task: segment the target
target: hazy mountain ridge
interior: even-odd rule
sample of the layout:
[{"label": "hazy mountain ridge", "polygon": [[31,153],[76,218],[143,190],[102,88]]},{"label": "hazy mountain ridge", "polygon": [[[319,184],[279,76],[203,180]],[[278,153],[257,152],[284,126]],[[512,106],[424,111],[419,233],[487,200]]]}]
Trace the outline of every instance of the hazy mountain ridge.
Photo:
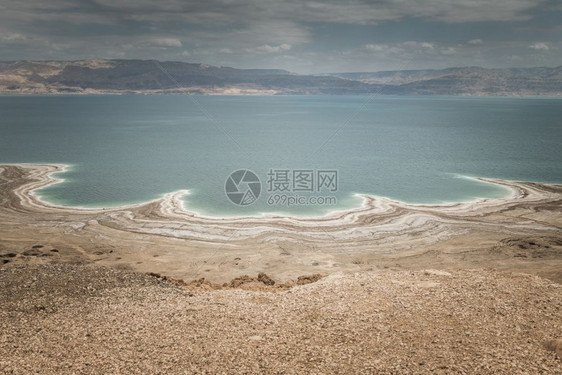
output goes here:
[{"label": "hazy mountain ridge", "polygon": [[479,67],[471,67],[451,68],[436,70],[415,70],[345,73],[332,73],[327,75],[373,84],[389,86],[385,88],[384,93],[389,94],[412,94],[488,95],[562,95],[562,66],[554,68],[543,67],[529,68],[488,69]]},{"label": "hazy mountain ridge", "polygon": [[107,60],[99,59],[74,61],[18,61],[0,62],[0,93],[6,94],[47,93],[55,94],[66,93],[175,93],[228,94],[342,94],[449,95],[562,95],[562,67],[552,68],[539,67],[535,68],[488,69],[477,67],[452,68],[437,70],[414,70],[325,74],[321,75],[301,75],[278,69],[239,69],[181,62],[157,62],[150,60]]},{"label": "hazy mountain ridge", "polygon": [[170,93],[177,92],[223,94],[239,93],[244,94],[276,93],[295,94],[313,94],[317,93],[346,94],[362,94],[370,92],[373,85],[357,81],[341,79],[337,77],[297,75],[283,70],[265,69],[239,69],[181,62],[157,62],[149,60],[86,60],[82,61],[52,61],[38,62],[26,61],[4,62],[0,63],[0,93]]}]

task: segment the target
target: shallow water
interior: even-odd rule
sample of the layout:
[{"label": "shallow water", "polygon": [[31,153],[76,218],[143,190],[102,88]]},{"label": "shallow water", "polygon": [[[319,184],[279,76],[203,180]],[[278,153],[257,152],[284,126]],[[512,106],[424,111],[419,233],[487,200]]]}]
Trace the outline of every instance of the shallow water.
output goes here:
[{"label": "shallow water", "polygon": [[[153,199],[173,190],[188,189],[192,193],[185,197],[186,208],[210,215],[244,215],[265,212],[282,212],[297,215],[315,215],[355,206],[361,202],[353,193],[380,195],[412,203],[434,203],[470,200],[481,197],[501,197],[506,189],[461,177],[472,176],[547,182],[562,182],[562,100],[553,98],[374,97],[340,96],[128,96],[0,96],[0,163],[33,162],[70,164],[70,170],[62,175],[66,182],[43,189],[38,193],[46,200],[65,205],[104,207]],[[261,183],[258,200],[245,206],[232,203],[225,192],[225,184],[230,173],[241,168],[254,171]],[[319,172],[337,172],[337,184],[320,186]],[[305,203],[322,198],[324,204],[296,204],[297,195]],[[235,188],[247,193],[251,184],[235,184]],[[289,191],[273,191],[274,185]]]}]

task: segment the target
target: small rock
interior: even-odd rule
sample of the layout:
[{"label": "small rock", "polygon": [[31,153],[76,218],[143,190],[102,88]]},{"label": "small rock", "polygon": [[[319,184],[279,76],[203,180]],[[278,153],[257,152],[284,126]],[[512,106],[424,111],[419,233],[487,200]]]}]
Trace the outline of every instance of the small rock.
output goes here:
[{"label": "small rock", "polygon": [[297,282],[298,285],[304,285],[316,282],[322,278],[322,275],[318,274],[315,274],[311,275],[307,275],[299,276]]},{"label": "small rock", "polygon": [[42,252],[36,248],[33,248],[33,249],[25,251],[23,253],[24,256],[38,256],[42,255]]},{"label": "small rock", "polygon": [[261,271],[258,275],[258,281],[262,282],[263,284],[271,286],[275,284],[275,281],[272,279],[266,274],[262,272]]},{"label": "small rock", "polygon": [[450,277],[453,275],[450,273],[445,271],[433,269],[428,269],[423,271],[425,275],[444,276]]},{"label": "small rock", "polygon": [[554,352],[561,358],[562,358],[562,339],[556,339],[554,340],[550,340],[545,343],[545,347],[546,349]]}]

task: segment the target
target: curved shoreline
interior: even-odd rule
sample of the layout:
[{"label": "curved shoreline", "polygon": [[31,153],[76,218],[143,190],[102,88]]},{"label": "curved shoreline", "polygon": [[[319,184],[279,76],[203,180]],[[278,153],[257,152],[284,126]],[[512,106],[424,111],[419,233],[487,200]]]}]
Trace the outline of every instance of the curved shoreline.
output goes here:
[{"label": "curved shoreline", "polygon": [[411,203],[384,196],[362,193],[353,193],[355,197],[361,198],[361,203],[357,206],[347,208],[335,209],[324,214],[316,215],[294,215],[282,212],[268,212],[245,215],[222,216],[218,215],[207,215],[185,207],[182,197],[190,194],[190,189],[184,189],[162,194],[161,197],[146,201],[142,201],[135,203],[127,203],[103,207],[91,207],[59,204],[42,198],[37,192],[52,185],[65,182],[64,178],[52,176],[56,173],[66,173],[72,166],[68,164],[16,163],[11,164],[0,164],[0,169],[4,166],[42,168],[46,169],[39,178],[43,178],[44,182],[27,189],[26,193],[35,198],[41,205],[61,209],[95,212],[113,210],[125,210],[163,200],[170,199],[175,200],[174,205],[187,215],[205,219],[218,220],[240,220],[256,218],[263,218],[274,219],[284,218],[300,220],[312,220],[326,218],[360,210],[369,205],[370,201],[379,199],[403,206],[418,207],[433,207],[437,208],[455,206],[462,204],[473,204],[493,200],[508,200],[517,195],[516,188],[509,183],[515,183],[515,181],[458,175],[459,177],[504,188],[507,192],[501,197],[476,197],[472,199],[457,201],[447,201],[440,203]]},{"label": "curved shoreline", "polygon": [[[510,254],[517,250],[517,241],[527,238],[530,243],[540,242],[553,249],[562,247],[562,185],[480,179],[509,188],[509,197],[434,205],[409,204],[381,197],[362,195],[363,204],[355,209],[336,211],[324,216],[303,218],[278,215],[246,216],[231,218],[205,217],[184,209],[181,198],[185,191],[174,192],[149,202],[103,209],[64,207],[45,202],[32,192],[59,180],[51,174],[63,171],[64,166],[50,165],[13,164],[0,167],[0,247],[21,251],[22,247],[48,243],[73,259],[81,259],[107,265],[119,265],[142,271],[157,272],[180,278],[193,278],[202,272],[216,280],[229,280],[241,274],[263,271],[283,279],[293,278],[306,273],[328,273],[397,264],[408,267],[417,267],[424,263],[432,266],[439,261],[454,264],[466,252],[482,254],[472,259],[499,261],[497,249],[510,248]],[[542,266],[544,270],[562,266],[557,260]],[[498,265],[508,264],[503,259]]]},{"label": "curved shoreline", "polygon": [[[19,199],[21,206],[30,210],[53,210],[77,215],[84,214],[107,214],[119,212],[144,212],[145,219],[151,216],[166,217],[173,219],[185,219],[207,224],[269,223],[280,222],[304,226],[325,223],[332,225],[348,225],[352,223],[360,224],[362,218],[368,215],[381,215],[395,210],[420,211],[461,216],[489,213],[502,207],[517,204],[538,202],[558,198],[558,194],[548,189],[562,189],[562,185],[527,182],[519,182],[495,179],[465,177],[483,182],[498,185],[508,189],[510,193],[501,198],[478,198],[473,200],[438,204],[411,204],[384,197],[364,194],[358,194],[362,199],[361,205],[355,208],[335,210],[321,216],[294,216],[270,213],[253,216],[222,217],[201,215],[185,208],[181,199],[185,194],[189,194],[189,190],[181,190],[165,194],[161,197],[150,201],[105,208],[96,208],[65,206],[46,201],[35,192],[50,185],[62,182],[61,178],[53,177],[53,174],[65,172],[69,166],[54,164],[13,164],[11,165],[0,165],[0,169],[7,168],[16,168],[26,171],[29,182],[22,184],[15,189],[14,193]],[[153,211],[148,215],[145,208],[158,206],[158,215]]]},{"label": "curved shoreline", "polygon": [[[455,174],[456,177],[504,188],[505,194],[499,197],[474,197],[470,199],[455,201],[445,201],[437,203],[415,203],[403,201],[385,196],[363,193],[352,193],[353,197],[360,198],[361,203],[345,208],[337,208],[322,214],[303,215],[299,215],[288,213],[282,211],[276,212],[263,212],[246,215],[218,215],[206,214],[186,207],[182,198],[187,195],[191,195],[190,189],[183,189],[166,193],[162,193],[159,197],[149,200],[132,203],[125,203],[100,207],[96,206],[82,206],[62,204],[50,201],[41,197],[38,191],[52,185],[65,182],[65,178],[61,177],[54,177],[53,174],[60,173],[65,173],[74,166],[70,164],[49,163],[45,164],[41,163],[18,163],[4,164],[0,163],[0,168],[2,165],[11,166],[30,166],[53,167],[57,169],[48,173],[44,178],[50,180],[51,182],[30,190],[29,194],[35,196],[37,200],[46,206],[79,210],[89,210],[91,211],[117,209],[118,210],[146,204],[164,199],[170,195],[178,199],[177,203],[187,215],[210,219],[224,219],[273,218],[316,219],[337,215],[350,211],[354,211],[368,204],[369,198],[380,199],[384,199],[401,205],[427,207],[431,206],[442,207],[465,203],[477,203],[481,201],[497,199],[508,199],[512,197],[513,193],[512,187],[502,184],[501,181],[508,182],[512,180],[506,180],[477,177]],[[555,184],[557,183],[541,182],[532,181],[533,183],[550,184]]]}]

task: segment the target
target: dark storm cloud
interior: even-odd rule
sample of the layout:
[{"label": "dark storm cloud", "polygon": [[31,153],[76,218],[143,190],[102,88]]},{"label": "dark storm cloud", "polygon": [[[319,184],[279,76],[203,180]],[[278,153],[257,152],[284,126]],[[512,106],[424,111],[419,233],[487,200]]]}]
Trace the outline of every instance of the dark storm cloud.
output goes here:
[{"label": "dark storm cloud", "polygon": [[[397,68],[400,62],[408,61],[408,68],[456,65],[554,65],[561,55],[558,25],[552,15],[561,17],[562,11],[559,2],[544,0],[412,0],[347,1],[211,0],[183,1],[175,0],[150,1],[146,0],[24,1],[4,0],[0,5],[0,59],[9,60],[27,58],[39,59],[120,58],[149,58],[200,61],[215,64],[248,67],[280,67],[295,71],[365,70]],[[481,29],[489,31],[482,36]]]}]

